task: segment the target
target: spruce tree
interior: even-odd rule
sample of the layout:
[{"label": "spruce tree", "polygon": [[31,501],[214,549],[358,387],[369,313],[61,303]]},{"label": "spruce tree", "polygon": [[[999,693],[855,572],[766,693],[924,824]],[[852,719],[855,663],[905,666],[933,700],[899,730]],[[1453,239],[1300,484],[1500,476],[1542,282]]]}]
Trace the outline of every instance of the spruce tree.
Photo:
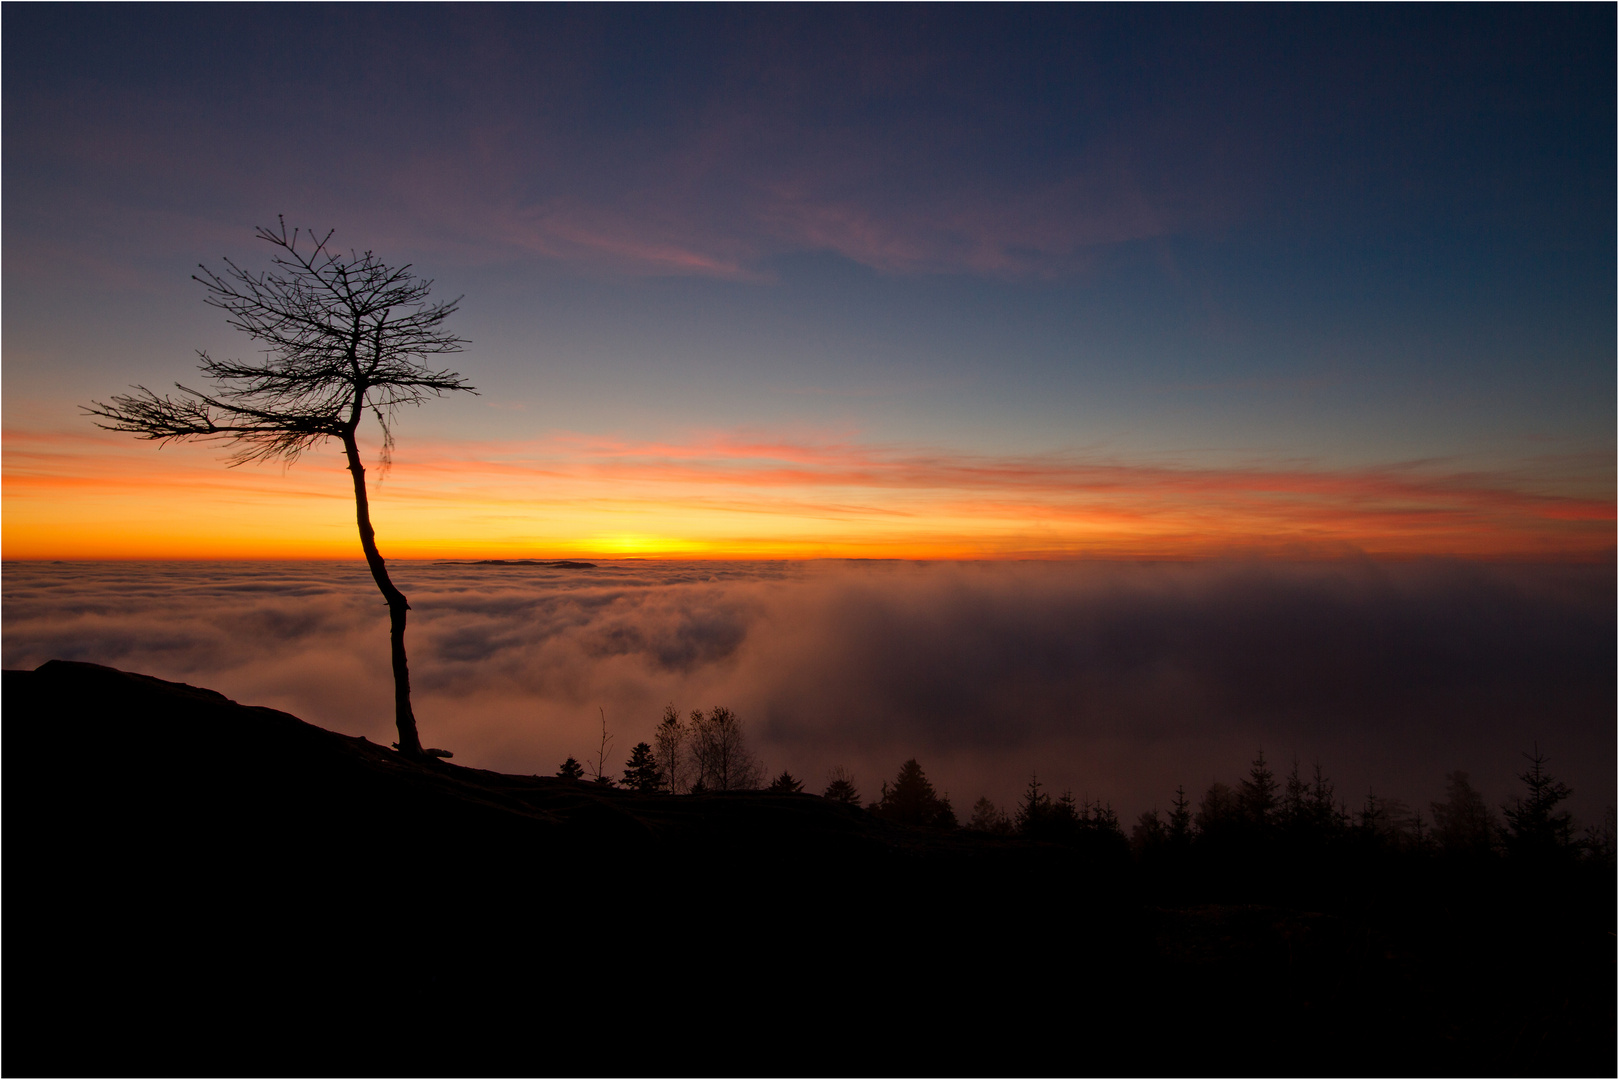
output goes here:
[{"label": "spruce tree", "polygon": [[1347,814],[1335,804],[1335,788],[1325,776],[1320,762],[1314,764],[1313,779],[1307,801],[1307,815],[1310,828],[1317,842],[1340,834],[1347,825]]},{"label": "spruce tree", "polygon": [[1239,799],[1243,816],[1249,825],[1261,828],[1268,826],[1271,822],[1275,812],[1277,801],[1277,784],[1273,773],[1267,765],[1264,753],[1261,749],[1256,759],[1252,762],[1249,776],[1240,782]]},{"label": "spruce tree", "polygon": [[953,810],[948,801],[939,797],[914,758],[906,761],[901,767],[891,788],[886,782],[882,785],[882,795],[877,806],[879,816],[907,824],[954,828],[957,824]]},{"label": "spruce tree", "polygon": [[1307,820],[1308,808],[1309,787],[1302,778],[1298,759],[1295,754],[1292,767],[1284,786],[1280,808],[1280,820],[1283,827],[1291,833],[1299,832]]},{"label": "spruce tree", "polygon": [[1032,775],[1014,819],[1018,833],[1026,837],[1033,837],[1044,830],[1047,820],[1051,817],[1052,803],[1050,796],[1044,793],[1036,775]]},{"label": "spruce tree", "polygon": [[860,805],[860,797],[855,785],[853,777],[845,767],[838,766],[834,771],[827,787],[823,792],[823,797],[838,802],[857,807]]},{"label": "spruce tree", "polygon": [[556,775],[561,778],[576,780],[583,780],[584,772],[583,766],[573,757],[569,756],[559,768]]},{"label": "spruce tree", "polygon": [[1192,821],[1189,804],[1183,784],[1177,786],[1168,825],[1168,836],[1171,843],[1178,847],[1182,847],[1189,843],[1192,833]]},{"label": "spruce tree", "polygon": [[663,785],[663,775],[654,757],[651,746],[642,741],[635,746],[623,772],[623,786],[631,790],[643,792],[658,791]]},{"label": "spruce tree", "polygon": [[1507,824],[1506,841],[1509,854],[1520,857],[1537,858],[1571,854],[1574,850],[1572,816],[1567,809],[1557,809],[1558,804],[1570,797],[1573,789],[1554,778],[1543,769],[1549,759],[1538,751],[1538,744],[1532,753],[1523,754],[1531,763],[1529,769],[1517,777],[1527,786],[1526,796],[1503,808]]}]

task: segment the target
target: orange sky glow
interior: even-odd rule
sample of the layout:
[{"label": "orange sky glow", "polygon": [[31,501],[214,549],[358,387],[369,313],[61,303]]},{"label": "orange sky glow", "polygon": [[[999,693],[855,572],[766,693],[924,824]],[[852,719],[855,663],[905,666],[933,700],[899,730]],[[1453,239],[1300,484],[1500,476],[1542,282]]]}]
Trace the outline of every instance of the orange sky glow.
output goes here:
[{"label": "orange sky glow", "polygon": [[[1530,473],[1463,472],[1434,463],[1333,470],[1290,464],[1219,467],[1118,462],[1061,455],[995,456],[721,432],[680,443],[642,443],[570,436],[515,442],[401,444],[390,471],[371,468],[373,513],[383,554],[397,558],[533,557],[896,558],[1131,558],[1421,556],[1598,561],[1614,558],[1616,513],[1610,460],[1546,458]],[[3,539],[7,559],[275,559],[359,557],[350,486],[336,452],[311,454],[290,467],[224,467],[219,446],[154,446],[109,433],[57,434],[10,430],[4,440]]]}]

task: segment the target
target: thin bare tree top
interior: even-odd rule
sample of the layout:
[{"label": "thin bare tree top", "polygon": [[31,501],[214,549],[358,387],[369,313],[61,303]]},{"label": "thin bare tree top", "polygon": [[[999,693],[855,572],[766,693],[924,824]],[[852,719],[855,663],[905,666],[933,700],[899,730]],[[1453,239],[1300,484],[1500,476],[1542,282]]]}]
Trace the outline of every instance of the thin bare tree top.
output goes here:
[{"label": "thin bare tree top", "polygon": [[385,458],[392,449],[392,419],[397,409],[454,391],[476,392],[457,372],[427,366],[425,357],[460,352],[466,341],[443,330],[444,321],[457,310],[460,300],[430,303],[431,281],[415,278],[408,265],[392,268],[369,251],[344,254],[330,249],[331,231],[319,239],[280,220],[276,230],[259,227],[256,236],[277,248],[271,269],[255,274],[226,259],[223,272],[203,267],[195,279],[207,288],[206,302],[226,312],[228,324],[262,343],[262,361],[219,360],[199,351],[201,373],[215,386],[206,392],[176,384],[179,395],[159,395],[142,386],[85,409],[101,427],[153,440],[225,440],[237,445],[229,464],[278,459],[289,461],[327,437],[351,438],[368,409],[383,428]]}]

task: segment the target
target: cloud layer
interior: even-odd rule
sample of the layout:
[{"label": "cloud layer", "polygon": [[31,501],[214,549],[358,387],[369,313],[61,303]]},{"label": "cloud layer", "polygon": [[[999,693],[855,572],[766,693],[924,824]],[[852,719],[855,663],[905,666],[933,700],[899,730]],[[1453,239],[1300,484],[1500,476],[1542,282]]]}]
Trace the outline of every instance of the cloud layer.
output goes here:
[{"label": "cloud layer", "polygon": [[[867,797],[911,755],[965,808],[981,793],[1007,804],[1034,771],[1051,787],[1108,799],[1127,815],[1167,802],[1179,782],[1196,794],[1213,779],[1233,780],[1261,746],[1278,765],[1320,760],[1353,807],[1369,788],[1421,805],[1438,794],[1446,770],[1467,769],[1495,801],[1513,795],[1520,751],[1537,742],[1577,791],[1577,813],[1595,821],[1614,800],[1614,569],[1448,563],[957,564],[935,563],[627,563],[580,571],[539,566],[400,562],[395,569],[414,606],[410,642],[417,709],[427,741],[456,750],[458,763],[549,774],[564,757],[594,755],[602,709],[615,740],[608,764],[618,766],[671,702],[683,711],[722,703],[739,711],[766,766],[822,783],[833,766],[852,767]],[[386,615],[361,563],[6,563],[4,581],[4,666],[31,667],[53,657],[88,660],[214,687],[241,701],[281,707],[334,729],[391,742]]]}]

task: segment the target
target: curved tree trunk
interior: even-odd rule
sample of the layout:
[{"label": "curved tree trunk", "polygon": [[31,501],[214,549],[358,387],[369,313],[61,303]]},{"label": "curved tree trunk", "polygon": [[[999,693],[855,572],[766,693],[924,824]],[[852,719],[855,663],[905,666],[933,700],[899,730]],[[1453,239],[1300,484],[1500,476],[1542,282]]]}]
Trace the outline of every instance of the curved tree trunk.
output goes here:
[{"label": "curved tree trunk", "polygon": [[363,550],[373,577],[389,608],[392,664],[395,693],[395,719],[399,737],[397,748],[405,755],[417,758],[427,757],[420,743],[410,700],[410,687],[404,637],[409,606],[405,596],[392,582],[377,547],[371,522],[363,468],[354,434],[345,432],[342,439],[354,486],[358,527]]}]

